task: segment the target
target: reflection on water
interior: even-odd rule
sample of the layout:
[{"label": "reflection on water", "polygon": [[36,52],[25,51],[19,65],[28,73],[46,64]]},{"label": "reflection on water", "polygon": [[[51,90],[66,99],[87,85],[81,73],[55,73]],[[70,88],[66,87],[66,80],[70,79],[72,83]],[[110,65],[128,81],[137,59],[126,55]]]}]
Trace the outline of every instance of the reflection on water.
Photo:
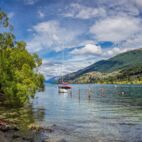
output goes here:
[{"label": "reflection on water", "polygon": [[142,130],[142,86],[134,85],[73,85],[72,94],[58,94],[58,89],[57,85],[46,84],[45,92],[36,94],[36,97],[33,103],[34,119],[38,122],[40,122],[46,125],[54,124],[58,125],[61,129],[57,133],[51,135],[58,137],[64,137],[67,141],[72,142],[80,142],[78,141],[87,142],[92,142],[96,141],[101,142],[122,141],[133,142],[138,142],[142,141],[142,134],[141,136]]},{"label": "reflection on water", "polygon": [[27,130],[27,126],[31,123],[35,122],[34,121],[33,113],[31,107],[26,108],[22,108],[14,109],[16,108],[11,109],[0,107],[0,119],[5,120],[6,120],[11,123],[16,124],[23,130]]},{"label": "reflection on water", "polygon": [[35,109],[37,110],[32,109],[32,107],[30,106],[22,108],[6,108],[1,106],[0,109],[0,120],[4,120],[10,123],[11,124],[16,124],[21,130],[25,132],[26,131],[27,131],[29,125],[35,122],[35,118],[41,121],[43,121],[45,114],[43,109],[39,108]]}]

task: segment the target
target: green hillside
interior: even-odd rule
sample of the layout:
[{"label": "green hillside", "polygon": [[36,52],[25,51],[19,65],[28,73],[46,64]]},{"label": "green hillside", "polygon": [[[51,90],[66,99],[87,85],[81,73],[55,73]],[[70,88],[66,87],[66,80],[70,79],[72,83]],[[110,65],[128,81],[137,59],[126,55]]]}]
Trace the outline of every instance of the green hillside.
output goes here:
[{"label": "green hillside", "polygon": [[128,67],[129,67],[133,66],[137,64],[142,64],[142,49],[138,49],[140,50],[135,50],[123,53],[116,56],[107,60],[104,60],[97,62],[90,66],[85,69],[84,69],[83,73],[87,73],[92,71],[105,72],[110,72],[121,69]]},{"label": "green hillside", "polygon": [[107,60],[102,60],[91,65],[86,68],[83,69],[73,73],[64,76],[64,80],[65,80],[78,83],[90,83],[96,82],[101,83],[111,83],[122,82],[124,81],[128,83],[131,82],[135,82],[138,80],[139,80],[138,82],[141,82],[142,70],[142,49],[136,49],[138,50],[134,50],[123,53],[113,57]]}]

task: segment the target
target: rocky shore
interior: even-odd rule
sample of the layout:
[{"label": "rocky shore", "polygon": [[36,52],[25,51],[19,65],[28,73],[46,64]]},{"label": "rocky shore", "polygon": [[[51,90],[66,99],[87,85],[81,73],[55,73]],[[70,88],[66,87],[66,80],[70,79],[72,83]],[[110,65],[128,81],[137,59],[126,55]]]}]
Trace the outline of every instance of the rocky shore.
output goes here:
[{"label": "rocky shore", "polygon": [[3,120],[0,120],[0,138],[1,142],[34,142],[35,140],[34,141],[35,137],[35,132],[27,130],[29,131],[26,132],[22,132],[16,125],[12,124],[10,124],[10,123]]},{"label": "rocky shore", "polygon": [[[10,123],[3,121],[5,120],[0,120],[0,142],[66,142],[66,140],[62,138],[58,138],[57,140],[57,138],[49,137],[50,134],[56,132],[54,131],[58,131],[58,126],[54,125],[53,125],[49,127],[45,127],[47,128],[38,125],[32,124],[29,126],[29,131],[28,129],[25,133],[25,130],[24,132],[20,130],[17,126],[13,124],[8,124]],[[48,136],[46,135],[45,137],[44,133],[49,134]]]}]

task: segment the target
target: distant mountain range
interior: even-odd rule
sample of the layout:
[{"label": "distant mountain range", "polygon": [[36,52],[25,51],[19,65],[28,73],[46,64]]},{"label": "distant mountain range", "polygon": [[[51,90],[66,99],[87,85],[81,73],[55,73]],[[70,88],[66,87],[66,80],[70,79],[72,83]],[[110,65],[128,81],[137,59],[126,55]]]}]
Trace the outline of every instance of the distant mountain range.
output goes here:
[{"label": "distant mountain range", "polygon": [[142,48],[140,49],[134,50],[123,53],[122,53],[107,60],[102,60],[95,63],[85,68],[73,73],[66,75],[63,77],[65,81],[68,81],[72,83],[142,83]]},{"label": "distant mountain range", "polygon": [[57,83],[60,78],[59,76],[54,76],[56,77],[53,77],[47,80],[44,81],[47,83]]}]

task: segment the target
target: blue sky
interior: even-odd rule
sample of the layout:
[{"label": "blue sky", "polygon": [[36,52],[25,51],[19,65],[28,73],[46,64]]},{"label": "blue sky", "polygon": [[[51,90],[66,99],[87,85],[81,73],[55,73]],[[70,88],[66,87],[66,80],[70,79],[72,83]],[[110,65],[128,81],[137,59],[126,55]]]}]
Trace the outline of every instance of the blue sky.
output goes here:
[{"label": "blue sky", "polygon": [[[141,48],[142,42],[142,0],[93,0],[26,0],[0,0],[0,8],[8,13],[11,22],[14,26],[14,32],[16,36],[17,40],[23,40],[27,42],[27,48],[31,53],[36,52],[43,60],[43,64],[40,69],[40,72],[44,74],[47,79],[51,77],[61,75],[61,64],[63,64],[63,73],[65,74],[76,71],[89,65],[99,60],[109,58],[123,52],[134,49]],[[63,53],[64,55],[64,61],[63,58]]]}]

